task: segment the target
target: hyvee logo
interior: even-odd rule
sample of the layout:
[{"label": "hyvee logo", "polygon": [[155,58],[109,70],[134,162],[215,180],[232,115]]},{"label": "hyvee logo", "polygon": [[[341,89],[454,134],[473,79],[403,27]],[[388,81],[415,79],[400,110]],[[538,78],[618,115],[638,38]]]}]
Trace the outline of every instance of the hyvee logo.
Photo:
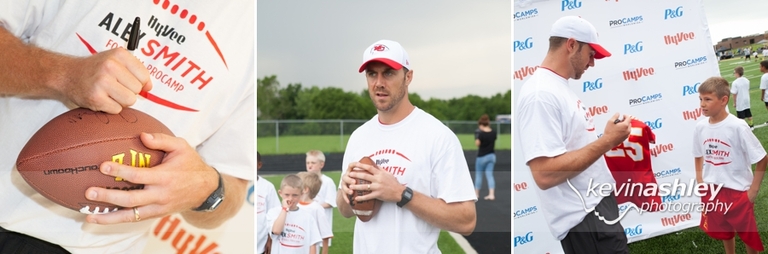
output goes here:
[{"label": "hyvee logo", "polygon": [[679,32],[679,33],[671,35],[665,35],[664,37],[664,41],[666,45],[672,45],[670,44],[680,45],[678,44],[685,41],[694,40],[695,38],[695,33],[693,32]]},{"label": "hyvee logo", "polygon": [[580,8],[582,6],[582,2],[579,0],[563,0],[561,6],[561,11],[572,10]]},{"label": "hyvee logo", "polygon": [[534,72],[539,66],[535,66],[533,67],[529,66],[525,66],[516,71],[515,72],[515,78],[522,80],[526,77],[533,74]]},{"label": "hyvee logo", "polygon": [[631,53],[635,53],[642,52],[643,50],[643,48],[642,41],[639,41],[633,44],[625,44],[624,47],[624,55],[630,54]]},{"label": "hyvee logo", "polygon": [[528,37],[526,40],[522,41],[515,40],[514,43],[513,51],[515,52],[517,51],[521,51],[533,48],[533,42],[532,37]]},{"label": "hyvee logo", "polygon": [[697,108],[697,109],[690,111],[684,111],[682,112],[684,120],[695,120],[700,117],[702,116],[702,110],[701,108]]},{"label": "hyvee logo", "polygon": [[670,19],[678,18],[683,16],[683,13],[682,6],[680,6],[675,9],[666,9],[665,11],[664,18],[665,20]]},{"label": "hyvee logo", "polygon": [[658,118],[654,121],[645,121],[644,123],[648,126],[653,130],[656,130],[661,128],[662,126],[662,118]]},{"label": "hyvee logo", "polygon": [[632,25],[642,23],[643,21],[643,17],[641,14],[640,16],[636,16],[628,18],[623,18],[609,21],[609,27],[613,28],[614,27],[619,27]]},{"label": "hyvee logo", "polygon": [[674,226],[679,223],[691,220],[692,217],[690,213],[686,213],[688,214],[678,214],[674,216],[661,218],[661,222],[663,227],[670,226]]},{"label": "hyvee logo", "polygon": [[534,240],[533,236],[533,232],[529,232],[524,235],[520,236],[515,236],[514,239],[514,247],[517,247],[524,244],[532,242]]},{"label": "hyvee logo", "polygon": [[670,144],[661,144],[654,146],[656,147],[651,148],[651,155],[654,157],[658,157],[660,154],[672,151],[674,150],[674,147],[672,143],[668,143]]},{"label": "hyvee logo", "polygon": [[523,11],[517,12],[514,14],[515,20],[516,21],[532,18],[537,16],[538,15],[538,11],[537,8],[533,8],[535,9],[531,9]]},{"label": "hyvee logo", "polygon": [[633,99],[629,99],[629,106],[635,106],[656,102],[662,100],[662,94],[660,93],[659,93],[651,95],[643,96]]},{"label": "hyvee logo", "polygon": [[647,68],[639,67],[641,68],[637,68],[634,70],[629,70],[622,72],[624,80],[628,81],[632,79],[636,81],[640,78],[646,76],[651,76],[655,74],[655,71],[653,67]]},{"label": "hyvee logo", "polygon": [[594,82],[590,81],[585,81],[583,84],[583,92],[592,91],[597,90],[602,88],[603,86],[602,78],[597,78]]},{"label": "hyvee logo", "polygon": [[698,92],[698,85],[700,85],[700,83],[695,83],[694,85],[690,86],[687,85],[683,86],[683,96],[691,95],[699,93]]},{"label": "hyvee logo", "polygon": [[526,182],[524,182],[517,184],[516,182],[514,185],[514,189],[519,192],[520,191],[525,190],[529,187],[528,186]]},{"label": "hyvee logo", "polygon": [[608,108],[607,105],[602,105],[604,106],[593,106],[589,108],[588,107],[587,116],[591,118],[597,115],[600,115],[605,114],[608,112]]}]

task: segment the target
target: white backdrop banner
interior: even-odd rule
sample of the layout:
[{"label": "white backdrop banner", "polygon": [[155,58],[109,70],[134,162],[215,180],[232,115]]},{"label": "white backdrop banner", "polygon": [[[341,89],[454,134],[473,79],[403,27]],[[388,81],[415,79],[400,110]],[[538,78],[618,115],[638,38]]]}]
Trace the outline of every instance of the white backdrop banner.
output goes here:
[{"label": "white backdrop banner", "polygon": [[178,214],[170,215],[157,220],[149,231],[150,238],[144,250],[146,254],[166,253],[187,254],[217,254],[240,253],[254,253],[255,230],[254,225],[255,212],[254,205],[254,184],[252,180],[248,185],[246,200],[238,213],[232,218],[216,229],[210,230],[199,229],[189,224]]},{"label": "white backdrop banner", "polygon": [[[665,209],[657,212],[639,212],[627,203],[619,204],[620,213],[626,213],[621,222],[630,243],[698,226],[701,212],[700,197],[688,192],[695,177],[692,149],[693,130],[696,122],[702,119],[696,87],[707,78],[720,75],[716,57],[712,46],[702,0],[678,0],[656,1],[630,0],[547,0],[541,1],[516,1],[514,12],[514,91],[517,95],[522,85],[533,73],[546,55],[551,25],[562,16],[577,15],[591,22],[597,29],[600,42],[613,56],[595,61],[595,66],[586,71],[580,80],[570,80],[570,87],[587,106],[588,113],[593,116],[597,133],[601,133],[610,116],[617,112],[635,116],[651,127],[656,136],[656,144],[651,144],[652,168],[659,186],[669,186],[674,192],[662,197]],[[524,163],[518,139],[514,139],[514,234],[512,238],[515,253],[563,253],[560,243],[549,231],[541,207],[541,202],[558,202],[554,200],[539,200],[530,170]],[[514,126],[524,125],[524,122],[516,122]]]}]

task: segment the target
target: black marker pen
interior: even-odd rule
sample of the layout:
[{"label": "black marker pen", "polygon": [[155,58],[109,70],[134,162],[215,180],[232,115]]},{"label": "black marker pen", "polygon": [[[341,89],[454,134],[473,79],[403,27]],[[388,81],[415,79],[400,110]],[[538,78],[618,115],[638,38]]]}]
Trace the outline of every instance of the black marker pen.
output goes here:
[{"label": "black marker pen", "polygon": [[131,28],[131,31],[129,36],[127,50],[131,51],[132,52],[137,48],[140,32],[140,18],[136,17]]}]

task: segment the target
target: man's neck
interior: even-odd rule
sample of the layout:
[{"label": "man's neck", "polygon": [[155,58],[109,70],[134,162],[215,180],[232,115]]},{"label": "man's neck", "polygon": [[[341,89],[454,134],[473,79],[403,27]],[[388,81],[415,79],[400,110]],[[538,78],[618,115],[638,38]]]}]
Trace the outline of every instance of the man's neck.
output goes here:
[{"label": "man's neck", "polygon": [[540,65],[542,67],[548,69],[567,80],[572,76],[573,69],[568,60],[568,54],[564,52],[563,48],[553,51],[548,51],[544,59]]},{"label": "man's neck", "polygon": [[407,117],[415,108],[407,99],[400,102],[400,105],[393,107],[390,111],[386,112],[378,112],[378,121],[385,125],[389,125],[397,123],[401,121]]}]

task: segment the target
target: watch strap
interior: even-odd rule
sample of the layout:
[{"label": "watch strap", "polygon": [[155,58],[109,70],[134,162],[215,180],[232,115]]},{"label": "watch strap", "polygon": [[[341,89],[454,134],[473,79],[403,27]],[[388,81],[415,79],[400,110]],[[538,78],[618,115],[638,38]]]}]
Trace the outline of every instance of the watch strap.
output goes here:
[{"label": "watch strap", "polygon": [[413,196],[413,192],[411,188],[407,187],[406,188],[401,195],[401,199],[398,203],[397,201],[397,206],[402,208],[404,206],[409,202],[410,202]]},{"label": "watch strap", "polygon": [[218,206],[224,199],[224,188],[223,179],[220,173],[214,168],[218,176],[218,186],[206,199],[200,206],[194,209],[194,211],[211,211],[215,210]]}]

